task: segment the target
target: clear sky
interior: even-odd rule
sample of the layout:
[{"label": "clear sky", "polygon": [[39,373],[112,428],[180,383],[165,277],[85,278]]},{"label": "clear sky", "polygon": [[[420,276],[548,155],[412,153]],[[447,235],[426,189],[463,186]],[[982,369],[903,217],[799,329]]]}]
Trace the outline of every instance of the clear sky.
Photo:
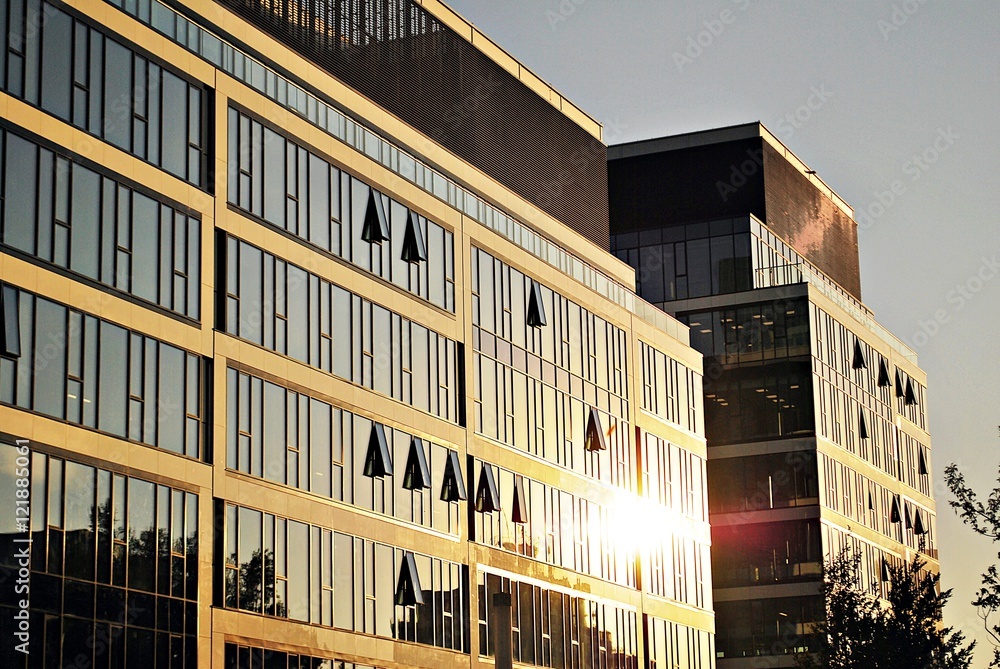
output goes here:
[{"label": "clear sky", "polygon": [[994,484],[1000,462],[1000,65],[1000,0],[898,0],[894,2],[719,0],[668,2],[661,0],[446,0],[448,4],[605,126],[605,141],[610,144],[760,120],[855,209],[859,228],[863,299],[883,325],[916,349],[929,378],[929,405],[943,585],[956,589],[945,620],[981,640],[974,668],[986,667],[991,655],[975,610],[968,603],[979,584],[979,574],[997,560],[998,547],[972,535],[949,509],[941,472],[955,461],[983,494]]}]

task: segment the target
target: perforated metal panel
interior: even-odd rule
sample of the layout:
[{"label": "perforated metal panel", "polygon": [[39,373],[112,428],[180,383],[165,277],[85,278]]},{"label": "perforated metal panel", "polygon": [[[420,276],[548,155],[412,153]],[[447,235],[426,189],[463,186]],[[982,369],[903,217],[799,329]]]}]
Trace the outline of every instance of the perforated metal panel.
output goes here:
[{"label": "perforated metal panel", "polygon": [[219,0],[233,10],[526,199],[605,248],[608,242],[606,147],[529,88],[411,0]]}]

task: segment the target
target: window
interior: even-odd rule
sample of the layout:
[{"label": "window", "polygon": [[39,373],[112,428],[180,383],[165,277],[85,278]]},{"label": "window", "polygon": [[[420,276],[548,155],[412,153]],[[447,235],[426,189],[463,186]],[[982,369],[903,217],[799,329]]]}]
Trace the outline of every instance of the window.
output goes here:
[{"label": "window", "polygon": [[6,68],[0,68],[0,87],[7,92],[180,178],[202,188],[208,188],[210,92],[208,88],[188,81],[183,75],[146,58],[127,46],[92,28],[88,22],[49,3],[26,0],[13,0],[2,50],[8,55]]},{"label": "window", "polygon": [[0,335],[3,339],[0,348],[0,355],[10,358],[20,358],[20,331],[18,297],[18,291],[12,287],[3,286],[0,292],[0,318],[2,318],[2,327],[0,327]]},{"label": "window", "polygon": [[461,422],[458,392],[462,361],[456,342],[249,244],[227,236],[224,265],[226,272],[226,312],[217,314],[220,319],[219,327],[228,333],[331,373],[447,420]]},{"label": "window", "polygon": [[244,212],[294,236],[312,247],[342,259],[448,311],[455,309],[454,234],[392,198],[371,188],[363,181],[341,169],[326,158],[286,137],[256,118],[231,108],[229,112],[229,201]]},{"label": "window", "polygon": [[[336,406],[331,398],[313,397],[260,378],[249,373],[230,368],[226,375],[227,411],[226,463],[228,468],[362,508],[457,536],[460,517],[459,501],[467,499],[459,454],[450,448],[414,436],[402,430],[375,423],[369,419]],[[376,457],[379,468],[392,463],[405,463],[402,475],[393,476],[386,472],[381,478],[366,476],[364,472],[369,455]],[[371,451],[373,435],[375,450]]]},{"label": "window", "polygon": [[[206,362],[194,354],[13,287],[3,286],[4,304],[17,304],[21,333],[22,357],[10,364],[0,364],[0,402],[193,458],[203,458]],[[45,356],[49,363],[43,366],[30,364],[38,356]],[[68,342],[51,354],[53,340]]]},{"label": "window", "polygon": [[[224,511],[226,544],[217,554],[230,556],[215,566],[226,573],[224,605],[230,608],[368,634],[416,642],[463,652],[467,651],[468,608],[467,603],[467,570],[462,565],[284,518],[269,513],[227,504]],[[287,590],[287,601],[278,595]]]},{"label": "window", "polygon": [[67,269],[94,282],[134,296],[197,321],[200,314],[201,221],[178,206],[151,197],[123,183],[121,177],[57,155],[46,146],[0,128],[4,141],[0,141],[0,172],[4,190],[2,243],[41,261]]},{"label": "window", "polygon": [[[30,565],[32,594],[28,611],[33,629],[28,649],[32,658],[67,658],[86,666],[132,666],[135,660],[152,669],[192,668],[197,666],[198,626],[198,498],[196,494],[56,457],[33,447],[30,468],[32,561]],[[12,490],[17,455],[14,446],[0,443],[0,487]],[[15,556],[14,527],[0,530],[0,548],[5,556]],[[15,604],[6,597],[0,605],[0,620],[14,621]],[[25,666],[21,659],[10,666]],[[13,565],[7,558],[4,569]]]}]

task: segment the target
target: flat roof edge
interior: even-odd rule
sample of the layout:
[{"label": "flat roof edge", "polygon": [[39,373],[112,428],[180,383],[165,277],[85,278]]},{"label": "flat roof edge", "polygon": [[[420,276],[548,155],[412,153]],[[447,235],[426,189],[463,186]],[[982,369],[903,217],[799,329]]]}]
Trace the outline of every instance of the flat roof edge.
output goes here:
[{"label": "flat roof edge", "polygon": [[759,137],[780,154],[841,210],[853,220],[854,216],[854,209],[841,197],[790,149],[760,122],[761,121],[673,135],[618,144],[608,147],[608,161],[630,158],[658,153]]},{"label": "flat roof edge", "polygon": [[499,65],[535,93],[548,102],[565,116],[597,139],[603,142],[603,125],[589,114],[570,101],[561,93],[539,76],[450,7],[440,0],[413,0],[419,5],[471,44],[485,56]]}]

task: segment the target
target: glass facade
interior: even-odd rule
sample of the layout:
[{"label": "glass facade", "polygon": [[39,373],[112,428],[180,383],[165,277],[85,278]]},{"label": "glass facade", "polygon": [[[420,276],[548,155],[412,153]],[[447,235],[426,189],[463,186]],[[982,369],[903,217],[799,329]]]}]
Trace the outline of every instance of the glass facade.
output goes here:
[{"label": "glass facade", "polygon": [[[228,423],[236,428],[227,431],[226,458],[228,468],[455,536],[459,533],[460,509],[457,500],[449,501],[443,493],[451,458],[457,458],[456,452],[441,445],[416,438],[403,430],[382,426],[395,467],[393,475],[382,477],[366,476],[365,466],[375,423],[370,419],[255,376],[231,368],[227,370]],[[408,480],[406,468],[411,461],[411,450],[420,448],[430,476],[429,486],[416,485]]]},{"label": "glass facade", "polygon": [[700,374],[644,342],[640,342],[642,369],[642,399],[641,408],[668,422],[700,434],[704,431],[704,415],[702,409],[703,380]]},{"label": "glass facade", "polygon": [[329,658],[317,657],[306,654],[292,653],[256,646],[249,646],[232,643],[225,643],[225,660],[224,669],[381,669],[370,665],[366,665]]},{"label": "glass facade", "polygon": [[20,133],[0,130],[0,181],[3,185],[2,240],[4,247],[85,278],[197,321],[200,315],[201,277],[201,224],[198,217],[156,195],[129,185],[123,178],[72,155],[65,155]]},{"label": "glass facade", "polygon": [[820,576],[824,558],[821,542],[820,524],[817,519],[785,522],[730,525],[717,525],[712,529],[713,545],[713,576],[715,587],[743,587],[799,581],[814,581]]},{"label": "glass facade", "polygon": [[459,422],[458,383],[461,361],[460,346],[454,341],[301,268],[234,237],[220,236],[221,276],[226,277],[225,313],[217,313],[226,332],[453,422]]},{"label": "glass facade", "polygon": [[[19,329],[20,357],[0,357],[0,402],[129,440],[199,459],[204,456],[206,364],[199,356],[156,339],[11,286],[3,285],[4,326]],[[16,325],[8,322],[17,314]]]},{"label": "glass facade", "polygon": [[473,468],[482,480],[482,467],[491,467],[501,503],[501,512],[475,513],[475,540],[481,543],[632,587],[636,587],[636,555],[634,551],[617,544],[614,530],[615,510],[582,497],[485,462],[477,460]]},{"label": "glass facade", "polygon": [[[692,345],[707,356],[706,366],[709,370],[704,386],[706,421],[712,428],[712,445],[813,434],[814,425],[807,308],[804,301],[795,299],[786,302],[751,304],[737,308],[708,312],[688,312],[678,317],[692,329]],[[768,361],[766,367],[761,368],[761,361]]]},{"label": "glass facade", "polygon": [[750,218],[720,220],[687,225],[611,235],[611,250],[616,256],[636,269],[638,291],[646,300],[655,304],[669,301],[748,290],[752,287]]},{"label": "glass facade", "polygon": [[646,622],[648,641],[648,665],[650,669],[711,669],[714,665],[715,653],[713,635],[703,630],[656,617],[648,617]]},{"label": "glass facade", "polygon": [[798,451],[729,458],[714,458],[708,462],[708,474],[710,509],[712,513],[739,513],[769,509],[789,508],[816,505],[819,501],[819,482],[815,451]]},{"label": "glass facade", "polygon": [[820,489],[821,502],[827,507],[846,517],[931,558],[936,559],[938,555],[936,532],[936,515],[932,505],[913,492],[900,493],[879,483],[864,475],[858,466],[852,466],[827,455],[821,455],[823,484]]},{"label": "glass facade", "polygon": [[198,650],[198,496],[191,492],[8,444],[0,444],[0,491],[13,492],[23,469],[30,470],[30,636],[27,656],[15,651],[13,641],[20,596],[11,586],[20,567],[16,540],[23,530],[9,513],[0,524],[0,575],[7,586],[0,588],[0,632],[9,641],[0,647],[0,663],[5,667],[40,667],[57,669],[68,666],[109,667],[144,666],[167,669],[197,667]]},{"label": "glass facade", "polygon": [[791,661],[793,654],[818,650],[817,637],[812,632],[813,626],[825,616],[823,600],[821,596],[808,596],[716,602],[717,633],[716,638],[717,657],[721,659],[784,655]]},{"label": "glass facade", "polygon": [[[548,323],[543,327],[528,326],[529,296],[536,284],[522,273],[480,249],[472,249],[472,320],[473,324],[475,428],[480,434],[536,455],[564,467],[630,490],[635,488],[636,473],[631,430],[628,424],[629,401],[625,370],[628,364],[626,332],[546,287],[537,287]],[[607,438],[607,450],[583,451],[586,421],[591,406],[599,411]]]},{"label": "glass facade", "polygon": [[[224,606],[228,608],[461,651],[468,650],[468,601],[466,568],[460,564],[425,555],[407,553],[396,547],[245,507],[224,504],[224,543],[218,550],[224,557]],[[405,602],[400,594],[400,575],[410,557],[417,571],[413,583],[419,594],[415,602]]]},{"label": "glass facade", "polygon": [[478,572],[480,656],[493,656],[494,641],[491,635],[491,603],[495,593],[508,593],[512,601],[512,648],[514,661],[528,665],[566,669],[577,667],[606,667],[610,669],[636,669],[638,653],[638,618],[635,610],[561,589],[508,578],[498,574]]},{"label": "glass facade", "polygon": [[3,5],[0,23],[5,40],[0,50],[0,90],[37,107],[59,119],[199,187],[208,187],[208,157],[211,96],[206,88],[189,80],[183,73],[140,54],[131,44],[111,37],[71,11],[40,0],[10,0]]},{"label": "glass facade", "polygon": [[[703,384],[716,627],[716,653],[720,667],[792,666],[795,654],[815,648],[814,623],[824,616],[824,603],[820,591],[822,564],[846,547],[861,559],[862,581],[876,595],[885,596],[882,567],[920,552],[937,570],[936,519],[932,489],[925,389],[914,352],[880,326],[860,299],[852,212],[759,124],[630,144],[613,161],[611,189],[636,195],[635,176],[655,165],[649,201],[613,203],[611,251],[635,270],[639,294],[689,325],[691,345],[705,356]],[[743,190],[744,202],[727,202],[720,220],[698,220],[698,207],[719,205],[699,198],[716,191],[713,175],[729,169],[727,158],[742,141],[764,146],[759,193]],[[642,409],[670,421],[685,409],[674,388],[681,376],[674,362],[642,346]],[[816,266],[855,269],[829,277]],[[646,230],[654,215],[671,225]],[[656,556],[651,557],[652,581],[659,579]],[[769,220],[790,237],[784,240],[769,227]],[[846,237],[836,232],[846,222]]]},{"label": "glass facade", "polygon": [[[313,151],[305,148],[249,115],[230,107],[229,166],[229,202],[240,209],[307,242],[312,246],[342,259],[450,312],[455,310],[454,238],[452,233],[397,201],[374,190],[365,182],[347,173]],[[380,198],[390,237],[377,245],[362,238],[371,196]],[[415,235],[426,248],[426,260],[408,261],[403,257],[407,234]],[[408,226],[416,229],[408,233]]]},{"label": "glass facade", "polygon": [[[282,109],[307,122],[329,137],[357,150],[404,180],[446,203],[465,216],[513,243],[522,251],[556,269],[568,278],[581,283],[603,297],[636,314],[648,318],[650,312],[635,300],[635,294],[595,264],[575,255],[463,185],[455,178],[441,172],[420,156],[383,137],[380,130],[334,106],[327,94],[318,87],[300,84],[297,79],[282,73],[283,68],[257,59],[236,42],[220,36],[207,27],[207,21],[202,25],[157,0],[106,0],[111,4],[182,48],[277,104]],[[681,330],[675,328],[673,336],[681,336]],[[660,320],[669,327],[672,322]]]}]

